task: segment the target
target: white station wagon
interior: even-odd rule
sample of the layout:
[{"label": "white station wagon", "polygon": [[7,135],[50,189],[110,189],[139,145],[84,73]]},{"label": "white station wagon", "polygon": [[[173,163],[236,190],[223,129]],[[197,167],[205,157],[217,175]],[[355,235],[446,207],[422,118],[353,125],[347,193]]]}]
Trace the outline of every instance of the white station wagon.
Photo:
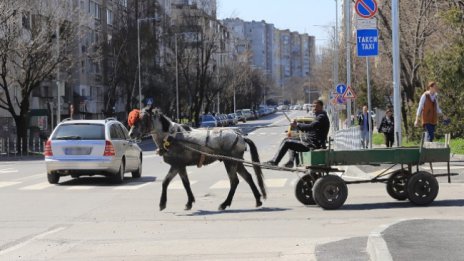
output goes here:
[{"label": "white station wagon", "polygon": [[142,151],[136,143],[130,140],[127,129],[120,122],[113,118],[109,118],[104,120],[65,120],[58,124],[46,143],[44,151],[48,182],[52,184],[58,183],[61,176],[70,175],[75,178],[84,175],[102,175],[107,176],[115,183],[122,183],[126,172],[131,172],[133,178],[137,178],[141,177],[142,171]]}]

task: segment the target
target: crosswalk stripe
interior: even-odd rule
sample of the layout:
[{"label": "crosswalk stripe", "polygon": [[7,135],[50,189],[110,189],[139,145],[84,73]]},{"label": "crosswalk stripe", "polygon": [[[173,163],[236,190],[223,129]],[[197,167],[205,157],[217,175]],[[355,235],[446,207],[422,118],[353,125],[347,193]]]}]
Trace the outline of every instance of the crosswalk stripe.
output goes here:
[{"label": "crosswalk stripe", "polygon": [[265,183],[268,188],[273,188],[284,187],[287,181],[286,177],[281,179],[269,179],[265,180]]},{"label": "crosswalk stripe", "polygon": [[66,189],[68,190],[88,190],[96,188],[96,186],[85,186],[77,185],[79,186],[73,186]]},{"label": "crosswalk stripe", "polygon": [[257,133],[253,132],[249,132],[251,133],[248,133],[248,135],[255,135]]},{"label": "crosswalk stripe", "polygon": [[229,188],[230,186],[230,181],[228,180],[220,180],[210,187],[210,189],[222,189]]},{"label": "crosswalk stripe", "polygon": [[143,187],[148,185],[152,183],[153,182],[133,182],[135,183],[124,184],[126,185],[114,188],[114,190],[136,190]]},{"label": "crosswalk stripe", "polygon": [[56,186],[47,182],[43,182],[41,183],[40,183],[24,187],[20,188],[20,190],[40,190],[44,189],[54,186]]},{"label": "crosswalk stripe", "polygon": [[21,183],[22,182],[0,182],[0,188],[11,186]]},{"label": "crosswalk stripe", "polygon": [[6,169],[2,169],[1,168],[0,173],[17,173],[18,171],[17,169],[11,168],[4,168]]},{"label": "crosswalk stripe", "polygon": [[[172,182],[169,185],[168,189],[184,189],[184,187],[181,180],[176,180]],[[196,183],[198,182],[196,181],[190,181],[190,184],[191,186],[195,184]]]},{"label": "crosswalk stripe", "polygon": [[[280,179],[266,179],[265,182],[266,187],[271,188],[277,188],[284,187],[287,182],[288,179],[287,178],[284,178]],[[210,189],[226,189],[230,188],[230,181],[228,180],[220,180],[211,186]],[[242,179],[240,179],[241,183],[242,183],[246,182]]]}]

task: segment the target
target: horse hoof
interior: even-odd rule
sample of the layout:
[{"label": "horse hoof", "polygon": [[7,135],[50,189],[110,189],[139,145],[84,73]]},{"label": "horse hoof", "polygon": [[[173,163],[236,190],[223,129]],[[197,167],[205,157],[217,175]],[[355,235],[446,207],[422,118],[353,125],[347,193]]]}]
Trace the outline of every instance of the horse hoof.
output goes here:
[{"label": "horse hoof", "polygon": [[218,210],[222,211],[226,209],[227,205],[221,204],[218,209]]},{"label": "horse hoof", "polygon": [[161,212],[162,211],[166,208],[166,205],[160,205],[159,207]]},{"label": "horse hoof", "polygon": [[187,211],[192,209],[192,205],[190,204],[191,205],[188,204],[186,205],[184,210],[186,210]]},{"label": "horse hoof", "polygon": [[262,206],[262,202],[260,201],[259,200],[256,204],[256,207],[261,207]]}]

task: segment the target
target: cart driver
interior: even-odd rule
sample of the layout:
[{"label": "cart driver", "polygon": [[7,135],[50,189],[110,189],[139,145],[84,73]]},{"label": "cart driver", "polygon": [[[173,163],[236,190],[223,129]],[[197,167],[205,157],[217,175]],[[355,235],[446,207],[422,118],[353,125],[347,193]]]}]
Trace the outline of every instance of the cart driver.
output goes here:
[{"label": "cart driver", "polygon": [[313,111],[315,115],[315,119],[311,124],[297,123],[295,120],[292,124],[292,127],[295,127],[302,131],[306,134],[302,140],[296,140],[289,138],[284,139],[281,143],[279,149],[277,153],[272,160],[266,162],[268,165],[277,166],[286,153],[289,149],[298,152],[305,152],[316,149],[326,148],[326,144],[328,132],[329,132],[330,124],[327,114],[323,109],[323,102],[320,100],[316,100],[312,103],[314,104]]}]

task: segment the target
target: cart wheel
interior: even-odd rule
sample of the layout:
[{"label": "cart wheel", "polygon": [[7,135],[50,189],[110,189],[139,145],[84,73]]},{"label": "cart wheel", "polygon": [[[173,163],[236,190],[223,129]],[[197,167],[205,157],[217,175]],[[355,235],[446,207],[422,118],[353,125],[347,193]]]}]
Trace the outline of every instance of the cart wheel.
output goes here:
[{"label": "cart wheel", "polygon": [[315,182],[313,192],[313,197],[317,204],[323,208],[327,210],[331,210],[336,209],[342,206],[347,199],[348,191],[346,184],[343,179],[337,176],[333,175],[327,175],[320,178]]},{"label": "cart wheel", "polygon": [[408,173],[406,170],[397,170],[390,176],[387,182],[386,188],[389,195],[393,198],[399,200],[406,200],[408,197],[407,191]]},{"label": "cart wheel", "polygon": [[313,191],[312,189],[317,178],[317,176],[312,173],[311,174],[307,174],[300,178],[295,188],[295,195],[299,202],[300,202],[305,205],[315,205],[316,203],[314,200],[313,195]]},{"label": "cart wheel", "polygon": [[434,176],[427,172],[420,171],[410,177],[407,186],[407,191],[409,200],[413,203],[417,205],[427,205],[433,202],[437,195],[439,190],[439,186],[437,181]]}]

